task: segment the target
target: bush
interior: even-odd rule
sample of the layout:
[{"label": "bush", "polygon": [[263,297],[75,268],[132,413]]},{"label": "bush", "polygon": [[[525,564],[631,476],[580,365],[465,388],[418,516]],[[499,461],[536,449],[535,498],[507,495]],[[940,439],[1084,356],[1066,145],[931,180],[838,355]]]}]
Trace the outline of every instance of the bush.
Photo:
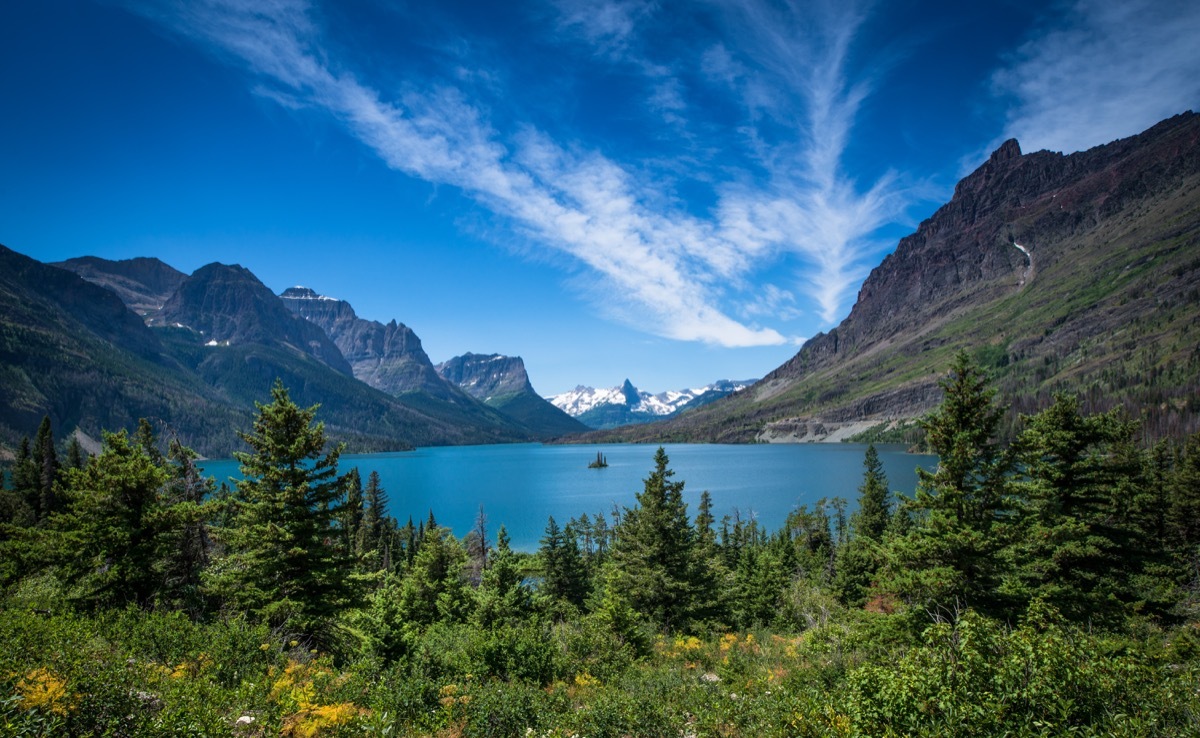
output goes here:
[{"label": "bush", "polygon": [[1162,698],[1168,693],[1185,694],[1181,688],[1189,681],[1187,673],[1173,673],[1144,653],[1135,642],[1122,642],[1122,655],[1113,658],[1114,638],[1088,634],[1065,624],[1055,611],[1040,602],[1033,603],[1022,626],[1007,631],[1002,624],[967,611],[956,624],[939,623],[926,630],[924,643],[892,664],[881,661],[855,670],[850,677],[850,711],[857,729],[868,734],[955,735],[1046,734],[1082,729],[1133,735],[1148,729],[1150,734],[1172,734],[1186,727],[1194,731],[1194,693],[1175,706]]}]

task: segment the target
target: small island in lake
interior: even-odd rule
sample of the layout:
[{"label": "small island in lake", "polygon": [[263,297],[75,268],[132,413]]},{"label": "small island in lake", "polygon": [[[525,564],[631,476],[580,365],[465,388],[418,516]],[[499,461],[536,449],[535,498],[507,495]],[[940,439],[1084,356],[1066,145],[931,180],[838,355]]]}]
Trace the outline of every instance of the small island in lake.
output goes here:
[{"label": "small island in lake", "polygon": [[595,469],[602,468],[606,468],[608,465],[606,458],[601,452],[597,452],[596,459],[589,463],[588,468]]}]

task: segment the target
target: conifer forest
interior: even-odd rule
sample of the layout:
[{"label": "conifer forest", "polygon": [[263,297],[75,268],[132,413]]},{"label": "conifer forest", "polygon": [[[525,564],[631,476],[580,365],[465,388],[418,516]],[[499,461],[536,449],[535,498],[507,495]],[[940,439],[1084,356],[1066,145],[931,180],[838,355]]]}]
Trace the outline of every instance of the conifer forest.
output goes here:
[{"label": "conifer forest", "polygon": [[134,433],[106,434],[96,456],[56,437],[48,419],[5,470],[0,498],[0,735],[9,736],[776,736],[1200,736],[1200,435],[1145,444],[1137,422],[1117,410],[1095,414],[1070,393],[1001,433],[1006,411],[983,369],[962,352],[942,378],[943,403],[920,422],[923,441],[941,460],[909,496],[892,493],[873,446],[868,446],[857,500],[830,499],[794,510],[778,531],[743,519],[715,518],[708,494],[690,511],[665,450],[647,447],[647,474],[635,505],[607,515],[548,521],[537,552],[514,551],[503,527],[493,530],[483,509],[471,531],[451,531],[429,516],[397,521],[378,475],[347,467],[325,435],[318,408],[299,407],[279,381],[241,436],[241,481],[230,488],[200,474],[196,454],[143,421]]}]

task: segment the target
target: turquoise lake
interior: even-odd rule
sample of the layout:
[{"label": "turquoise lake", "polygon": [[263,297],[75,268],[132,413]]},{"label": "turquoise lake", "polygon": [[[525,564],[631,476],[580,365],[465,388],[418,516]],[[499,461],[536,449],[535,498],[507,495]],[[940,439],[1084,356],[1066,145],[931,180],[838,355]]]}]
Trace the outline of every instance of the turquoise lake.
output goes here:
[{"label": "turquoise lake", "polygon": [[[401,522],[425,520],[431,509],[439,525],[448,526],[460,537],[470,530],[482,504],[491,541],[501,524],[506,527],[515,549],[529,551],[537,549],[549,516],[561,524],[582,514],[610,516],[614,506],[632,506],[652,468],[656,445],[560,445],[518,444],[423,448],[408,452],[341,456],[340,472],[357,466],[365,483],[370,471],[377,471],[389,498],[390,513]],[[754,517],[771,532],[782,525],[790,511],[802,505],[812,505],[823,497],[845,497],[853,508],[862,479],[865,444],[702,445],[698,444],[665,444],[675,479],[685,481],[684,496],[693,517],[702,491],[709,490],[718,522],[723,515]],[[916,467],[934,468],[936,456],[907,454],[901,445],[880,444],[877,448],[891,488],[911,495],[916,483]],[[233,460],[203,461],[204,472],[220,482],[238,477],[238,464]],[[609,466],[600,470],[586,468],[598,451],[606,455]]]}]

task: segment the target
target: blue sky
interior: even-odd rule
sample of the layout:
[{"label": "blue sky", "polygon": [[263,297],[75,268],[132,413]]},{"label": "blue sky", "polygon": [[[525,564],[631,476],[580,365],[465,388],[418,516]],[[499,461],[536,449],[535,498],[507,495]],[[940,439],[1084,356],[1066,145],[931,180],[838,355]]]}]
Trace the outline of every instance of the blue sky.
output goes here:
[{"label": "blue sky", "polygon": [[1200,103],[1200,5],[1193,2],[837,2],[522,0],[513,3],[256,0],[92,2],[0,2],[0,243],[46,262],[88,254],[114,259],[154,255],[187,273],[211,261],[243,264],[277,292],[297,283],[350,301],[362,317],[410,324],[435,362],[468,351],[522,355],[538,392],[551,395],[579,385],[614,386],[627,377],[651,392],[760,376],[789,359],[803,340],[847,315],[865,274],[952,193],[954,183],[1007,137],[1018,137],[1024,150],[1076,151],[1135,133]]}]

